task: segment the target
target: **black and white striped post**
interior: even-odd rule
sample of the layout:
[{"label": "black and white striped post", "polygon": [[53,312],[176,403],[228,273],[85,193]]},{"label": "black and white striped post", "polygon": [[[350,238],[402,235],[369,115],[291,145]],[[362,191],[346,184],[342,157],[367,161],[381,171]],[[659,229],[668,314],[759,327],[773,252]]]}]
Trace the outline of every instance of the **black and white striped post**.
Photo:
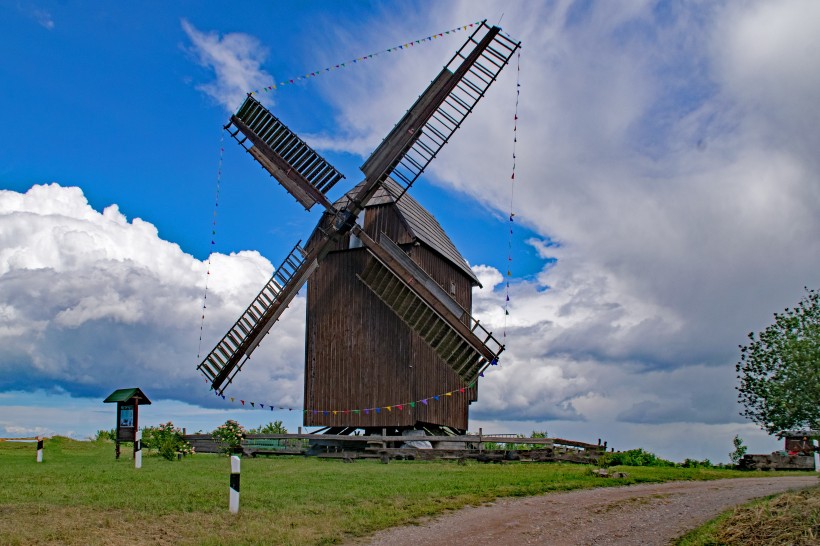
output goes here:
[{"label": "black and white striped post", "polygon": [[134,450],[134,460],[135,468],[140,469],[142,465],[142,447],[141,443],[142,435],[142,431],[138,429],[135,433]]},{"label": "black and white striped post", "polygon": [[36,462],[39,463],[43,462],[43,453],[44,441],[43,437],[38,436],[36,439],[37,441],[37,449]]},{"label": "black and white striped post", "polygon": [[231,456],[231,470],[230,481],[229,504],[230,513],[238,513],[239,509],[240,474],[240,460],[238,456]]}]

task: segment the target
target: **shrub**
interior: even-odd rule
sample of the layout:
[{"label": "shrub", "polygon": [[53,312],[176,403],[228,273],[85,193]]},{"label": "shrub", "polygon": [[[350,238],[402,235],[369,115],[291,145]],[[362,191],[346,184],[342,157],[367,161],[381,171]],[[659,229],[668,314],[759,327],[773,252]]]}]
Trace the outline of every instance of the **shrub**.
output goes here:
[{"label": "shrub", "polygon": [[654,454],[646,451],[641,448],[627,450],[629,451],[607,453],[602,455],[599,460],[599,466],[619,466],[617,465],[632,466],[663,467],[675,467],[675,463],[658,457]]},{"label": "shrub", "polygon": [[237,452],[241,447],[241,442],[246,433],[244,428],[237,422],[233,420],[227,420],[224,424],[219,426],[211,433],[214,439],[221,444],[221,449],[226,453],[230,453]]},{"label": "shrub", "polygon": [[694,459],[687,458],[679,465],[683,468],[713,468],[714,466],[709,459],[704,459],[703,461],[699,461]]},{"label": "shrub", "polygon": [[274,422],[269,422],[268,424],[263,426],[261,425],[257,428],[248,430],[246,434],[287,434],[288,431],[281,420],[278,420]]},{"label": "shrub", "polygon": [[188,442],[184,440],[181,429],[174,427],[173,423],[170,421],[155,427],[146,427],[142,429],[143,435],[143,445],[148,449],[154,449],[163,457],[168,460],[172,460],[176,458],[178,454],[188,455],[194,453],[194,449]]},{"label": "shrub", "polygon": [[116,429],[111,429],[109,430],[97,430],[95,437],[95,441],[112,441],[116,440]]}]

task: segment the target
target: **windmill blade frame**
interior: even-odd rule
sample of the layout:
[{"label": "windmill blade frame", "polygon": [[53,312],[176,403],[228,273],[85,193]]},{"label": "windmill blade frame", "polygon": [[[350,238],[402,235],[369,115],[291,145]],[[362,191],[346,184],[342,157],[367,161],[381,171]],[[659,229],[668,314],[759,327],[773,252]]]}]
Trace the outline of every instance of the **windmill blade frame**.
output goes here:
[{"label": "windmill blade frame", "polygon": [[461,378],[466,385],[472,383],[487,366],[496,363],[505,347],[488,331],[464,309],[459,306],[421,267],[410,259],[397,244],[382,233],[377,243],[357,225],[352,232],[365,246],[373,259],[357,277],[406,324],[424,339]]},{"label": "windmill blade frame", "polygon": [[[383,181],[390,176],[404,187],[402,194],[409,189],[469,115],[520,46],[520,42],[516,42],[502,34],[499,27],[490,27],[483,20],[478,27],[444,67],[437,76],[360,168],[373,187],[366,185],[354,200],[365,203]],[[475,44],[468,54],[464,52],[470,44]]]},{"label": "windmill blade frame", "polygon": [[[269,281],[230,330],[198,366],[218,394],[222,393],[327,254],[350,230],[367,237],[356,225],[357,218],[388,177],[394,175],[401,189],[397,201],[405,194],[460,126],[521,45],[502,34],[499,28],[482,22],[360,168],[366,176],[364,182],[348,193],[346,206],[337,211],[324,195],[344,176],[249,94],[243,104],[225,127],[226,131],[307,210],[319,202],[333,218],[331,222],[320,221],[315,231],[319,235],[307,250],[296,244]],[[464,319],[429,287],[410,291],[421,307],[431,309],[440,322],[430,337],[423,336],[465,381],[474,379],[488,365],[495,362],[504,347],[470,317],[466,326],[459,321]],[[422,279],[422,274],[393,257],[373,241],[368,249],[378,263],[398,263],[386,270],[401,282],[401,275]],[[359,278],[408,325],[422,333],[368,281],[370,271]],[[487,336],[482,340],[474,333],[480,329]],[[496,349],[488,349],[490,341],[496,345]]]},{"label": "windmill blade frame", "polygon": [[273,325],[279,318],[319,264],[316,257],[301,247],[299,241],[276,270],[270,279],[235,323],[196,368],[204,374],[218,394],[222,394]]},{"label": "windmill blade frame", "polygon": [[[231,118],[229,123],[224,127],[253,157],[267,171],[308,211],[318,202],[330,211],[333,207],[324,195],[345,176],[308,145],[249,93],[243,104]],[[245,144],[247,139],[254,145],[249,148]],[[231,126],[237,127],[235,131],[231,131]]]}]

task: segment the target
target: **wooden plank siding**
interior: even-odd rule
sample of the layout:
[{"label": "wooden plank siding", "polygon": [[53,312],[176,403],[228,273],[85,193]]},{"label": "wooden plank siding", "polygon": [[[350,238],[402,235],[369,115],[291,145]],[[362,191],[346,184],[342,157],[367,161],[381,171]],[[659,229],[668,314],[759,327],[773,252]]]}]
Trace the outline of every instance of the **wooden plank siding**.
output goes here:
[{"label": "wooden plank siding", "polygon": [[[425,341],[408,327],[356,277],[364,268],[370,257],[364,248],[348,249],[350,237],[345,237],[334,252],[329,253],[308,283],[305,382],[305,426],[362,427],[411,427],[421,424],[443,425],[459,430],[467,430],[469,402],[477,399],[477,388],[433,401],[433,396],[464,387],[458,376]],[[383,232],[394,241],[462,306],[469,311],[472,303],[472,280],[461,270],[423,243],[415,243],[394,204],[367,207],[363,225],[365,231],[375,239]],[[356,414],[343,411],[408,403],[424,398],[431,398],[427,405],[417,403],[415,407]]]}]

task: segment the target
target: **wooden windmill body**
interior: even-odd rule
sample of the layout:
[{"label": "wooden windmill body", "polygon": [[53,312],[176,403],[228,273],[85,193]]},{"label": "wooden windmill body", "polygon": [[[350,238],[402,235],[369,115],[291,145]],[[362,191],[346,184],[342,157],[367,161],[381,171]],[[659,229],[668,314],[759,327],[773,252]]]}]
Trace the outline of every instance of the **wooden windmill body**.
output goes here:
[{"label": "wooden windmill body", "polygon": [[[471,289],[479,282],[436,220],[406,193],[456,131],[521,45],[482,22],[360,168],[366,178],[333,204],[325,195],[344,176],[250,95],[224,128],[307,210],[320,203],[326,211],[304,248],[297,243],[243,314],[197,367],[221,395],[305,283],[308,289],[304,424],[330,427],[337,432],[380,428],[403,429],[430,425],[466,430],[468,402],[476,398],[477,381],[485,368],[496,363],[504,346],[471,315]],[[455,391],[460,396],[440,396]]]},{"label": "wooden windmill body", "polygon": [[[469,402],[476,400],[476,387],[467,388],[456,396],[443,396],[447,392],[457,391],[463,384],[459,376],[430,346],[359,279],[368,262],[367,249],[351,234],[340,240],[308,282],[305,379],[305,406],[318,409],[305,413],[304,425],[332,427],[335,434],[350,428],[377,429],[436,428],[445,427],[459,431],[467,430]],[[472,288],[479,285],[478,279],[434,217],[410,195],[395,199],[402,189],[389,178],[371,200],[360,217],[363,231],[375,241],[383,235],[390,239],[461,307],[469,312],[472,304]]]}]

